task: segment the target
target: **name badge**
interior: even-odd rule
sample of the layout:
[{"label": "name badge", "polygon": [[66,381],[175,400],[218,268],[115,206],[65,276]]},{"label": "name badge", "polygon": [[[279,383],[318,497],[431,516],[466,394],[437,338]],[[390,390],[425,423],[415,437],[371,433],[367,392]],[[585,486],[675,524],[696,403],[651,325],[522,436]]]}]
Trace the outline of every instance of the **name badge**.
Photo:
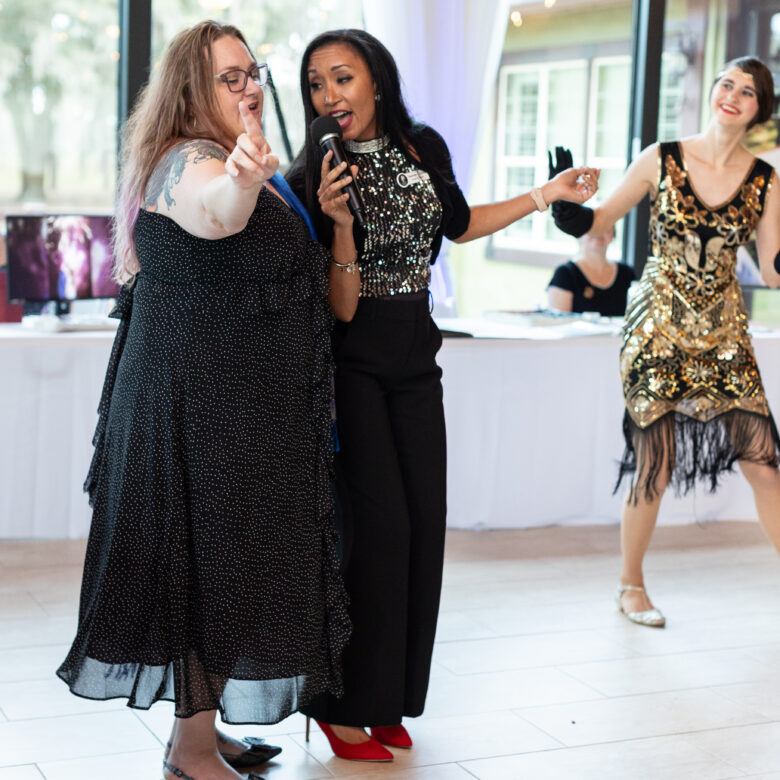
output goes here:
[{"label": "name badge", "polygon": [[396,181],[400,187],[405,188],[413,184],[429,180],[430,176],[428,173],[422,170],[412,170],[407,172],[398,174]]}]

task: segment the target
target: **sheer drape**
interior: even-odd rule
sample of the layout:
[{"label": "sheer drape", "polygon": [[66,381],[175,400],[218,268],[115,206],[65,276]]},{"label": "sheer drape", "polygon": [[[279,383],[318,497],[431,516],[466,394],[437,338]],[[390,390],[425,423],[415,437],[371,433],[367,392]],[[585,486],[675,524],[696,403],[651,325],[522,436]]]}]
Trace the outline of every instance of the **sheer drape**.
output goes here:
[{"label": "sheer drape", "polygon": [[[363,0],[366,29],[386,45],[397,61],[404,84],[406,98],[415,118],[433,126],[447,141],[453,158],[454,168],[461,188],[468,195],[479,136],[478,129],[493,89],[505,34],[509,8],[508,0],[404,0],[392,3],[381,0]],[[444,251],[433,268],[431,287],[438,314],[455,313],[454,289],[450,281],[446,255]]]}]

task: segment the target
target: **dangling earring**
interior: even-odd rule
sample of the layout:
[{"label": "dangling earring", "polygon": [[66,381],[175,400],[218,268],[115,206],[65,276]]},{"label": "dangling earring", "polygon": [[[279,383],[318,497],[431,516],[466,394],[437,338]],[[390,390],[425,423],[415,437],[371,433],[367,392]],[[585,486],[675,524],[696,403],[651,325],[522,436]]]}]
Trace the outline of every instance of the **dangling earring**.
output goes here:
[{"label": "dangling earring", "polygon": [[377,93],[375,95],[375,102],[380,102],[381,100],[381,94]]}]

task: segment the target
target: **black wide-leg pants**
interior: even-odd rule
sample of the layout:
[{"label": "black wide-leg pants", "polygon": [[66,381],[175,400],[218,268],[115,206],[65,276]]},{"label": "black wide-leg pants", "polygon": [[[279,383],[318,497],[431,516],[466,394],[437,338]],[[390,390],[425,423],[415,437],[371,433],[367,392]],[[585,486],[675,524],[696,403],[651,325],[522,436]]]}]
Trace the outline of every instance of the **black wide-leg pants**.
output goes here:
[{"label": "black wide-leg pants", "polygon": [[396,725],[402,717],[422,714],[427,691],[441,587],[446,513],[446,446],[440,369],[434,360],[442,338],[429,313],[427,298],[401,296],[393,300],[362,298],[352,323],[338,323],[334,338],[336,407],[340,446],[336,459],[337,481],[343,512],[344,575],[349,596],[353,633],[343,659],[345,696],[339,700],[331,696],[319,697],[302,712],[327,723],[355,726]]}]

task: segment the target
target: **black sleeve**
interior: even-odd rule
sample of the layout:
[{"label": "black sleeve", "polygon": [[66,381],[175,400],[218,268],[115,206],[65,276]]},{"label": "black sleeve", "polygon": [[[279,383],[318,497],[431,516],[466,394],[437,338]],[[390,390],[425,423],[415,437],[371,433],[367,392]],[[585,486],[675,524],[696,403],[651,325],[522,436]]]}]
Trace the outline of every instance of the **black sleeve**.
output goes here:
[{"label": "black sleeve", "polygon": [[635,276],[633,268],[625,263],[617,263],[618,273],[614,285],[614,286],[622,290],[627,290],[636,277]]},{"label": "black sleeve", "polygon": [[442,225],[442,232],[449,239],[453,240],[464,234],[468,228],[470,220],[470,208],[456,180],[448,147],[439,133],[427,126],[420,126],[418,131],[410,140],[426,166],[436,176],[437,192],[444,205],[445,219]]},{"label": "black sleeve", "polygon": [[573,293],[576,292],[577,287],[575,275],[570,263],[568,262],[557,267],[547,287],[554,287],[569,291]]}]

